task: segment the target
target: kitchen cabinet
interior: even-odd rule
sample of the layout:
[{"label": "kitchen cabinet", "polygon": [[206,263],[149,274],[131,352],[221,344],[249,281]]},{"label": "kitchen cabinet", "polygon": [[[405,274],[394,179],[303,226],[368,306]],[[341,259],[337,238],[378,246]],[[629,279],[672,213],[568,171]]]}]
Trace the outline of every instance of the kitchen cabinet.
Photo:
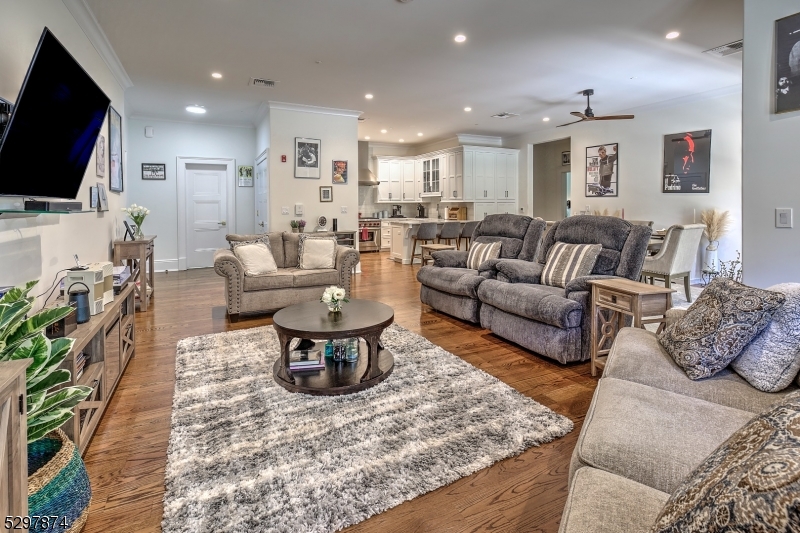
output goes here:
[{"label": "kitchen cabinet", "polygon": [[440,180],[442,176],[442,160],[445,159],[443,155],[442,157],[435,157],[428,159],[423,159],[422,164],[423,196],[428,193],[438,193],[441,191],[440,186]]},{"label": "kitchen cabinet", "polygon": [[399,225],[393,225],[391,228],[391,258],[402,260],[403,254],[403,245],[405,226]]},{"label": "kitchen cabinet", "polygon": [[401,161],[402,165],[402,190],[401,195],[403,201],[414,201],[416,197],[415,170],[415,160],[405,160]]},{"label": "kitchen cabinet", "polygon": [[463,177],[463,161],[464,155],[463,151],[453,152],[447,154],[446,176],[442,192],[442,201],[453,200],[464,200]]},{"label": "kitchen cabinet", "polygon": [[377,175],[378,181],[378,202],[390,202],[389,171],[390,161],[386,160],[379,160],[377,162],[377,167],[378,171]]},{"label": "kitchen cabinet", "polygon": [[511,200],[516,200],[517,178],[517,156],[513,154],[497,154],[495,162],[495,194],[498,201]]},{"label": "kitchen cabinet", "polygon": [[390,159],[378,159],[378,202],[388,202],[386,203],[398,202],[402,200],[402,175],[403,171],[402,167],[403,161]]},{"label": "kitchen cabinet", "polygon": [[424,189],[423,182],[423,163],[421,159],[415,159],[414,162],[415,191],[415,200],[419,202],[422,200],[421,196]]},{"label": "kitchen cabinet", "polygon": [[480,201],[494,200],[496,198],[495,193],[495,152],[477,151],[475,153],[474,177],[475,189],[476,193],[475,200]]},{"label": "kitchen cabinet", "polygon": [[497,213],[497,202],[475,202],[474,207],[474,220],[483,220],[486,216]]},{"label": "kitchen cabinet", "polygon": [[498,201],[496,205],[497,205],[495,213],[498,214],[516,214],[517,209],[517,205],[516,201]]},{"label": "kitchen cabinet", "polygon": [[474,151],[466,149],[463,152],[463,186],[464,192],[463,199],[466,201],[472,201],[476,199],[475,193],[474,170]]},{"label": "kitchen cabinet", "polygon": [[387,221],[381,221],[380,248],[381,251],[389,251],[391,248],[391,223]]}]

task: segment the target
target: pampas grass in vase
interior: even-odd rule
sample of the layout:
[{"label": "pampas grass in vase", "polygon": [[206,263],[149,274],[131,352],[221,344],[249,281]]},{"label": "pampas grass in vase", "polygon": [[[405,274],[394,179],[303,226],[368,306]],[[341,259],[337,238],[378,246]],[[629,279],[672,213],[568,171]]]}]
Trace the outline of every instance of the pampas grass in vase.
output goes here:
[{"label": "pampas grass in vase", "polygon": [[716,209],[709,209],[701,212],[701,222],[705,225],[704,236],[708,239],[709,243],[706,248],[705,261],[705,269],[715,272],[719,271],[718,256],[718,249],[719,241],[728,231],[731,223],[731,219],[729,211],[720,211]]}]

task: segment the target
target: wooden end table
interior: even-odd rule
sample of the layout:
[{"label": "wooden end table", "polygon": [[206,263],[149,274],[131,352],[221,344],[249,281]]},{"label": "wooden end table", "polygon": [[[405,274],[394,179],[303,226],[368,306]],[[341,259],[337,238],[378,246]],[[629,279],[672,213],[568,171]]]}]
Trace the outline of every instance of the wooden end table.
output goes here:
[{"label": "wooden end table", "polygon": [[[351,299],[339,313],[330,313],[324,303],[316,301],[297,304],[284,308],[273,315],[273,325],[279,339],[281,354],[273,366],[273,377],[278,384],[292,392],[300,392],[313,395],[341,395],[355,393],[378,384],[390,375],[394,366],[393,354],[381,345],[380,336],[383,330],[394,322],[393,308],[379,302],[365,300]],[[308,372],[292,372],[289,368],[290,344],[293,338],[303,339],[303,349],[318,349],[324,354],[325,341],[314,344],[311,339],[342,339],[359,337],[359,356],[357,362],[334,361],[325,357],[326,369]]]},{"label": "wooden end table", "polygon": [[[113,265],[122,265],[126,260],[131,270],[130,281],[134,283],[136,294],[139,298],[140,312],[146,312],[149,304],[149,300],[155,290],[154,265],[154,241],[157,235],[148,235],[141,239],[129,241],[123,240],[113,240]],[[146,289],[149,284],[150,292]]]},{"label": "wooden end table", "polygon": [[[421,264],[425,265],[428,261],[433,259],[431,254],[436,251],[451,250],[456,250],[456,246],[452,245],[436,243],[432,243],[428,244],[420,244],[421,254]],[[426,251],[428,252],[426,256]]]},{"label": "wooden end table", "polygon": [[633,317],[633,327],[644,328],[644,324],[660,323],[658,331],[662,330],[666,321],[666,311],[672,307],[672,294],[675,290],[634,281],[622,278],[589,281],[592,287],[591,296],[591,374],[596,377],[598,368],[603,369],[610,349],[606,345],[610,346],[621,328],[625,327],[625,316]]}]

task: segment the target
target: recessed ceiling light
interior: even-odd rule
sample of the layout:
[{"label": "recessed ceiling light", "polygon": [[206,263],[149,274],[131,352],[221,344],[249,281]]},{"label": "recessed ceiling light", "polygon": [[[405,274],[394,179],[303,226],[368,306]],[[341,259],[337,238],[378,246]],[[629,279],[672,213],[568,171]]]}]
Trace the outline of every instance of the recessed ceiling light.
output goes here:
[{"label": "recessed ceiling light", "polygon": [[548,117],[544,117],[543,120],[545,122],[549,122],[550,120],[550,118]]},{"label": "recessed ceiling light", "polygon": [[462,34],[459,34],[454,37],[455,42],[460,43],[462,43],[466,41],[466,36]]},{"label": "recessed ceiling light", "polygon": [[222,78],[222,74],[217,72],[215,72],[211,74],[212,77],[216,79],[220,79]]},{"label": "recessed ceiling light", "polygon": [[473,109],[470,107],[465,107],[464,110],[465,112],[469,112]]},{"label": "recessed ceiling light", "polygon": [[404,142],[404,139],[400,138],[402,139],[399,139],[399,142],[402,143]]},{"label": "recessed ceiling light", "polygon": [[365,98],[368,99],[373,99],[373,94],[368,93],[368,94],[365,95]]},{"label": "recessed ceiling light", "polygon": [[383,132],[383,134],[387,133],[387,130],[386,129],[381,129],[383,130],[380,130],[382,134]]},{"label": "recessed ceiling light", "polygon": [[423,137],[423,133],[421,132],[420,131],[417,135],[421,137],[422,135]]},{"label": "recessed ceiling light", "polygon": [[206,113],[206,109],[204,107],[196,105],[190,105],[185,108],[187,112],[198,114],[204,114]]},{"label": "recessed ceiling light", "polygon": [[667,39],[674,39],[678,37],[679,37],[680,33],[676,31],[672,31],[666,34],[666,36]]},{"label": "recessed ceiling light", "polygon": [[365,136],[365,140],[370,140],[370,136]]}]

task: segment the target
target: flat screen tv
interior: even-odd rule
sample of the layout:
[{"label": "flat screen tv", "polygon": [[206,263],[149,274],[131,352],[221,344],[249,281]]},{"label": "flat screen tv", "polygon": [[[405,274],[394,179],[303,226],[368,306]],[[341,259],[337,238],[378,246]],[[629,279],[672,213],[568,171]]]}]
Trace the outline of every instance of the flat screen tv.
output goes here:
[{"label": "flat screen tv", "polygon": [[10,120],[0,141],[0,195],[73,199],[77,196],[110,102],[107,96],[49,30],[45,27],[14,107]]}]

